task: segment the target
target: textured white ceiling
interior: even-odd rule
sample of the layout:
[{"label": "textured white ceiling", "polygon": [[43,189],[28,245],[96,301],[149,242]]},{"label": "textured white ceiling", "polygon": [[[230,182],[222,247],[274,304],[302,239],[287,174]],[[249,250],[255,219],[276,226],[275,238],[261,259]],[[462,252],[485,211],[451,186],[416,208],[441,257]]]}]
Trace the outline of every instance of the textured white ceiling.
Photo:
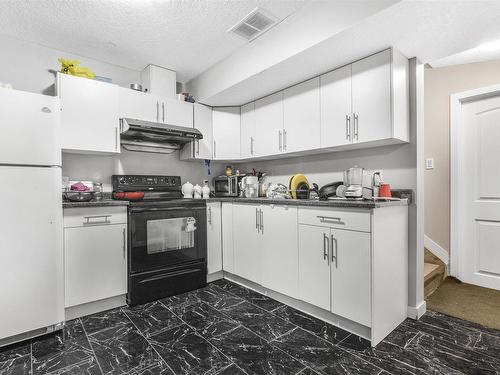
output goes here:
[{"label": "textured white ceiling", "polygon": [[232,26],[257,6],[261,6],[282,20],[299,9],[309,0],[66,0],[0,0],[0,33],[72,53],[134,69],[140,70],[150,63],[166,67],[177,71],[179,81],[184,82],[199,74],[248,42],[225,32]]}]

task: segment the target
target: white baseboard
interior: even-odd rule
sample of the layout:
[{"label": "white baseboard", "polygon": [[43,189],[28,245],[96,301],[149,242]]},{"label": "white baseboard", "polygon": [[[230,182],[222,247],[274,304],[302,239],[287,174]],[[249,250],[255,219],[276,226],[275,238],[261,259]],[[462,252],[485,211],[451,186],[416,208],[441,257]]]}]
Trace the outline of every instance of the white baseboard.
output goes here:
[{"label": "white baseboard", "polygon": [[65,309],[65,320],[67,321],[84,316],[115,308],[127,305],[126,304],[126,295],[122,295],[118,296],[96,301],[87,303],[80,305],[70,307]]},{"label": "white baseboard", "polygon": [[207,274],[207,283],[209,283],[216,280],[222,279],[224,276],[223,272],[222,270],[209,274]]},{"label": "white baseboard", "polygon": [[426,313],[426,301],[422,301],[417,307],[408,306],[407,314],[408,318],[414,319],[417,320]]},{"label": "white baseboard", "polygon": [[434,241],[426,235],[424,235],[424,246],[442,261],[445,265],[448,270],[449,267],[449,255],[448,251],[447,251]]}]

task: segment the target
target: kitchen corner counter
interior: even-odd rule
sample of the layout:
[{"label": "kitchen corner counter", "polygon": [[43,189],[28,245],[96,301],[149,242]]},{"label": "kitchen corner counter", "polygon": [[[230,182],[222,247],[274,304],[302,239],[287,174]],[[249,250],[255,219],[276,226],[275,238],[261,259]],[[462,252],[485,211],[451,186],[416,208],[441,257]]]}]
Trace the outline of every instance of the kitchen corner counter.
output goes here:
[{"label": "kitchen corner counter", "polygon": [[318,200],[281,199],[257,198],[233,198],[217,197],[215,198],[210,198],[207,202],[223,202],[240,203],[259,204],[282,205],[304,206],[315,207],[349,208],[361,208],[368,209],[381,208],[395,206],[408,206],[408,199],[395,200],[391,201],[381,201],[359,200],[341,200],[343,199],[322,201]]},{"label": "kitchen corner counter", "polygon": [[63,205],[62,203],[63,208],[74,208],[93,207],[97,207],[120,206],[128,206],[129,202],[127,201],[116,200],[110,199],[104,199],[100,201],[79,202],[63,201]]}]

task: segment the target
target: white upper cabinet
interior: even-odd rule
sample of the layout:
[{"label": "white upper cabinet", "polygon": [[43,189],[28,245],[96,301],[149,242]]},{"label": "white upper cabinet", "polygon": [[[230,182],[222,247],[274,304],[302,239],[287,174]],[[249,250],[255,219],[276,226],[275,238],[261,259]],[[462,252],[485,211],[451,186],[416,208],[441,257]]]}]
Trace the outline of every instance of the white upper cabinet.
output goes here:
[{"label": "white upper cabinet", "polygon": [[61,102],[61,113],[62,147],[63,151],[120,153],[118,101],[118,86],[104,82],[62,74],[58,74],[57,85],[57,92]]},{"label": "white upper cabinet", "polygon": [[391,98],[391,50],[386,50],[356,62],[352,64],[352,108],[353,116],[352,120],[353,128],[353,142],[363,142],[387,139],[392,137],[392,128],[391,111],[392,107]]},{"label": "white upper cabinet", "polygon": [[351,143],[352,139],[351,127],[352,119],[351,76],[351,65],[348,65],[323,75],[320,77],[321,117],[321,147],[332,147]]},{"label": "white upper cabinet", "polygon": [[126,88],[120,87],[118,88],[119,94],[119,118],[129,118],[147,121],[158,122],[160,118],[160,100],[156,97],[154,95]]},{"label": "white upper cabinet", "polygon": [[255,156],[265,156],[274,155],[282,152],[283,148],[283,92],[281,91],[258,100],[255,103]]},{"label": "white upper cabinet", "polygon": [[212,112],[213,116],[213,159],[217,160],[240,159],[240,107],[214,107]]},{"label": "white upper cabinet", "polygon": [[245,105],[241,107],[241,158],[247,158],[251,157],[255,155],[255,133],[256,129],[255,122],[255,103],[253,102]]},{"label": "white upper cabinet", "polygon": [[202,133],[203,139],[193,141],[185,145],[180,154],[180,159],[182,160],[213,159],[212,149],[213,141],[212,108],[198,103],[194,103],[193,108],[193,117],[194,127]]},{"label": "white upper cabinet", "polygon": [[173,99],[166,98],[161,103],[162,107],[161,112],[162,115],[161,122],[171,125],[189,127],[193,127],[193,103],[186,102]]},{"label": "white upper cabinet", "polygon": [[320,79],[317,77],[284,90],[283,99],[284,121],[283,144],[283,152],[295,152],[320,148]]}]

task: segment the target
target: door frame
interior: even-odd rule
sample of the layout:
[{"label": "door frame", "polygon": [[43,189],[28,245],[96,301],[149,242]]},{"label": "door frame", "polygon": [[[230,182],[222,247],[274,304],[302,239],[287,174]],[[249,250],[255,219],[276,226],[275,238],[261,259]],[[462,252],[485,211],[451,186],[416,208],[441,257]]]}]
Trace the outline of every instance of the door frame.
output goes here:
[{"label": "door frame", "polygon": [[460,152],[461,132],[461,125],[462,104],[469,102],[496,96],[500,96],[500,85],[493,85],[480,88],[457,93],[450,95],[450,275],[460,279],[460,259],[463,259],[463,251],[460,239],[460,229],[461,223],[464,218],[460,215],[460,203],[463,202],[461,187],[461,180],[464,176],[461,170],[463,154]]}]

